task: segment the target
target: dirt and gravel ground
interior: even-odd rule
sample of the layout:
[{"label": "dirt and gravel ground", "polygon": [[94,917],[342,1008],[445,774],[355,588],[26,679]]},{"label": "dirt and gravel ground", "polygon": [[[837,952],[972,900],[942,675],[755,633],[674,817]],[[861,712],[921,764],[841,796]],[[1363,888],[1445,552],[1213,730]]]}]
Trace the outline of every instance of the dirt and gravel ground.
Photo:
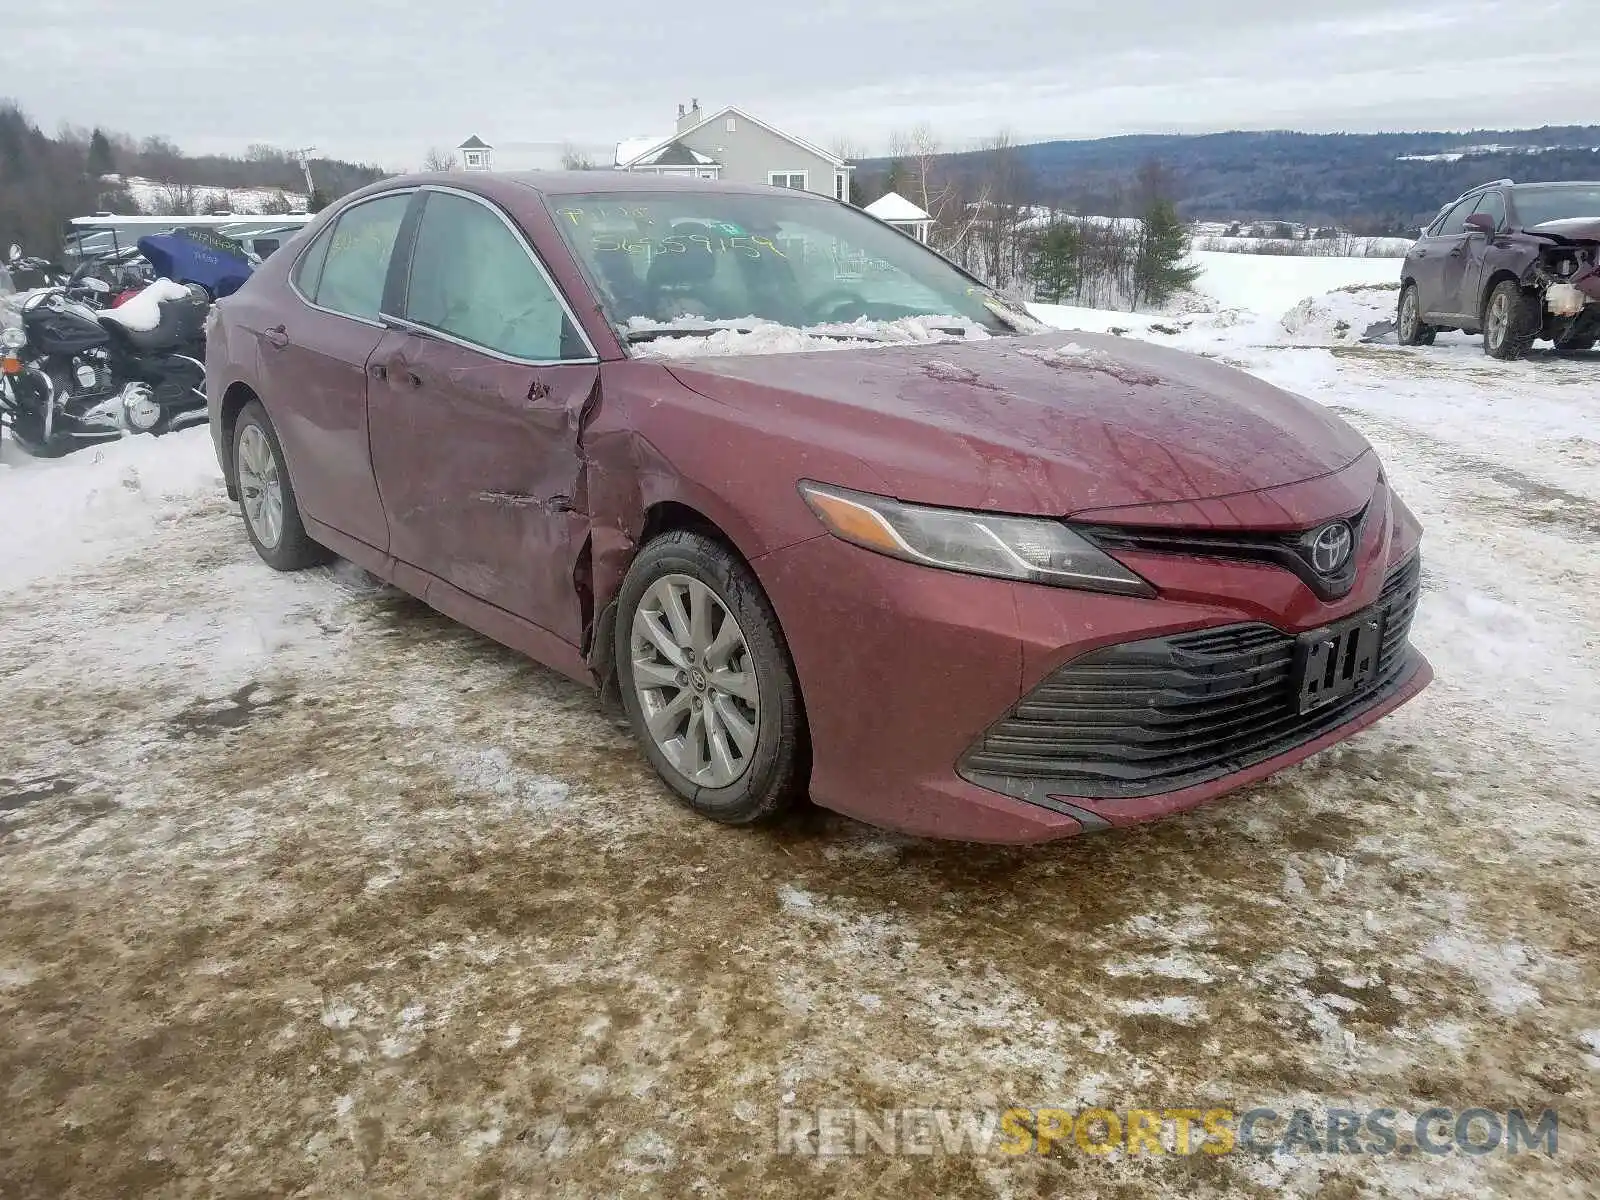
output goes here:
[{"label": "dirt and gravel ground", "polygon": [[[1582,1196],[1600,1193],[1592,1114],[1600,1071],[1600,939],[1594,915],[1600,716],[1600,441],[1528,419],[1467,434],[1430,414],[1454,397],[1465,420],[1517,390],[1521,409],[1578,402],[1600,417],[1596,363],[1569,389],[1563,363],[1521,363],[1478,377],[1484,363],[1444,346],[1429,356],[1238,350],[1256,368],[1341,407],[1370,435],[1428,529],[1425,592],[1415,638],[1438,666],[1437,686],[1372,732],[1213,808],[1147,828],[1018,851],[897,839],[820,813],[764,833],[717,828],[679,809],[585,693],[344,566],[284,578],[261,567],[204,469],[204,431],[154,452],[109,450],[100,462],[0,469],[0,501],[40,471],[63,471],[62,509],[19,514],[65,550],[29,541],[0,607],[0,1197],[131,1196],[1067,1195]],[[1000,1109],[1011,1106],[1558,1109],[1559,1154],[1219,1156],[853,1153],[826,1160],[777,1151],[780,1109]],[[182,459],[194,470],[166,484],[160,463]]]}]

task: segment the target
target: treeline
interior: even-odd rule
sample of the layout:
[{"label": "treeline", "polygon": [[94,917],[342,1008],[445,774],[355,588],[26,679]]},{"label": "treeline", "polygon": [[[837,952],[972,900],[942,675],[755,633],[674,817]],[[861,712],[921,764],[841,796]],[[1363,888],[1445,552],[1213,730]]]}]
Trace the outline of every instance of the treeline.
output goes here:
[{"label": "treeline", "polygon": [[1190,242],[1173,200],[1177,180],[1159,160],[1146,161],[1125,183],[1133,215],[1118,220],[1084,216],[1039,182],[1020,146],[1004,133],[985,140],[980,151],[954,156],[943,154],[938,139],[925,124],[891,139],[892,156],[880,171],[859,171],[857,202],[868,202],[892,191],[919,205],[935,219],[930,244],[963,268],[1001,289],[1048,302],[1131,309],[1161,305],[1193,284],[1198,269],[1185,264]]},{"label": "treeline", "polygon": [[[104,180],[107,175],[142,177],[163,183],[174,196],[195,195],[202,188],[264,188],[304,193],[305,185],[300,163],[287,153],[269,146],[251,146],[243,156],[187,155],[165,137],[140,139],[104,130],[65,128],[55,135],[45,134],[15,103],[0,100],[0,247],[19,241],[33,253],[55,254],[71,218],[99,211],[134,212],[138,209],[125,189]],[[311,202],[313,209],[387,174],[375,167],[316,157],[308,163],[315,186]]]},{"label": "treeline", "polygon": [[[1284,131],[1236,132],[1208,135],[1148,135],[1037,143],[1015,148],[1033,186],[1030,202],[1113,216],[1137,214],[1140,200],[1131,181],[1141,164],[1157,158],[1171,170],[1177,187],[1173,197],[1185,218],[1227,220],[1283,219],[1311,225],[1337,225],[1363,236],[1411,236],[1446,201],[1477,184],[1502,176],[1529,182],[1600,177],[1600,125],[1513,131],[1476,131],[1465,133],[1311,134]],[[958,173],[972,169],[990,149],[984,144],[943,153],[944,168]],[[891,157],[861,162],[862,175],[881,175],[891,166]]]}]

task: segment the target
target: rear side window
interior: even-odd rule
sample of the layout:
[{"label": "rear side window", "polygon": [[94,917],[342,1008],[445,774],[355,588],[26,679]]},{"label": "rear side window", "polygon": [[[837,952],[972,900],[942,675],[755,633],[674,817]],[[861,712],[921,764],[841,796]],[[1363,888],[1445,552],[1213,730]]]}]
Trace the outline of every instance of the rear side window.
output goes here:
[{"label": "rear side window", "polygon": [[1493,219],[1496,231],[1505,227],[1506,208],[1503,196],[1497,191],[1493,191],[1484,194],[1480,199],[1474,212],[1487,215]]},{"label": "rear side window", "polygon": [[495,210],[475,200],[445,192],[428,192],[412,258],[405,314],[410,321],[505,356],[535,361],[586,358],[593,356],[571,324],[555,290],[523,242]]},{"label": "rear side window", "polygon": [[331,225],[322,232],[294,266],[291,278],[295,287],[305,298],[314,300],[333,231]]},{"label": "rear side window", "polygon": [[[399,193],[360,203],[341,214],[331,231],[323,258],[315,293],[307,292],[318,306],[373,322],[378,321],[385,281],[396,236],[413,196],[409,193]],[[318,252],[314,245],[301,266],[307,265]]]}]

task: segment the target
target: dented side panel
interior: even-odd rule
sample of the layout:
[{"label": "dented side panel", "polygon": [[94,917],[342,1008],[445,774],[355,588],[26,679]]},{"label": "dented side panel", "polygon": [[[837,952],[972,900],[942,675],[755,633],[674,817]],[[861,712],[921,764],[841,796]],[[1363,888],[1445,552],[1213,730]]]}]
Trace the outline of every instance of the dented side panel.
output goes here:
[{"label": "dented side panel", "polygon": [[494,606],[528,620],[574,646],[581,642],[583,619],[573,580],[589,527],[584,505],[585,463],[579,445],[582,416],[596,393],[599,369],[594,363],[536,367],[498,361],[474,350],[407,333],[390,332],[372,358],[384,377],[371,382],[370,417],[373,469],[389,520],[391,554]]}]

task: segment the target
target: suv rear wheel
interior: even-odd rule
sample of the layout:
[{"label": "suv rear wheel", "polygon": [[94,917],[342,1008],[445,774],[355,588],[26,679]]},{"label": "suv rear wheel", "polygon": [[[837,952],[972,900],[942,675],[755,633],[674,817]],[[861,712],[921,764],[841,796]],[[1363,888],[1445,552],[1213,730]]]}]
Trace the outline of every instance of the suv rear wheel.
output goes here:
[{"label": "suv rear wheel", "polygon": [[1433,345],[1437,332],[1435,328],[1424,323],[1421,318],[1419,290],[1414,282],[1408,282],[1403,287],[1399,301],[1397,323],[1397,337],[1399,344],[1409,346]]},{"label": "suv rear wheel", "polygon": [[1493,288],[1485,307],[1483,326],[1484,347],[1487,354],[1498,359],[1512,360],[1522,357],[1531,347],[1540,329],[1540,316],[1537,297],[1526,292],[1516,280],[1504,279]]}]

